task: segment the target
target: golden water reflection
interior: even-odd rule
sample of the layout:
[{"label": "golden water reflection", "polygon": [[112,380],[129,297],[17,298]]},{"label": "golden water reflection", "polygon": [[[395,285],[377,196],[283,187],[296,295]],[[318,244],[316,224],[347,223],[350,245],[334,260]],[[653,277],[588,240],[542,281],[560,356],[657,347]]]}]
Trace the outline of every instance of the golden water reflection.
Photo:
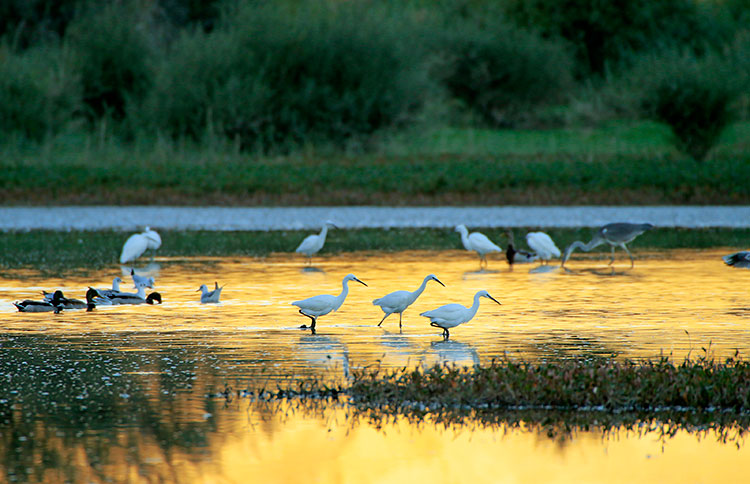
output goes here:
[{"label": "golden water reflection", "polygon": [[[107,287],[120,268],[49,280],[27,270],[0,279],[0,450],[0,482],[397,482],[430,479],[436,482],[728,482],[750,475],[747,446],[717,441],[716,435],[681,430],[665,441],[653,433],[578,431],[562,441],[527,427],[419,425],[400,420],[377,424],[362,420],[354,423],[346,406],[308,412],[276,404],[261,406],[242,398],[228,402],[213,395],[226,390],[271,388],[310,373],[343,380],[349,371],[374,364],[392,368],[439,362],[486,364],[494,358],[545,359],[600,355],[647,359],[668,353],[677,359],[709,349],[718,358],[750,354],[750,305],[746,302],[750,271],[726,268],[719,258],[725,251],[688,251],[640,254],[633,271],[620,259],[612,272],[601,259],[579,257],[570,265],[574,272],[529,272],[535,266],[519,266],[511,273],[501,261],[491,260],[490,271],[478,272],[475,256],[457,252],[343,255],[317,259],[317,270],[305,270],[302,260],[286,254],[261,259],[159,260],[149,268],[164,299],[163,306],[97,308],[96,312],[16,313],[12,300],[36,297],[40,291],[61,288],[70,296],[81,297],[87,286]],[[503,306],[483,303],[474,321],[453,330],[447,342],[417,314],[451,301],[467,304],[478,289],[487,289]],[[306,321],[289,302],[320,293],[338,294],[342,277],[352,271],[369,286],[352,285],[348,300],[338,312],[320,318],[316,336],[297,328]],[[383,313],[370,301],[396,289],[415,289],[427,273],[435,273],[447,287],[431,284],[405,316],[402,332],[394,315],[377,327]],[[226,285],[219,305],[200,305],[198,287],[216,280]]]},{"label": "golden water reflection", "polygon": [[[631,358],[652,358],[664,353],[679,359],[709,346],[718,359],[739,352],[750,355],[750,299],[750,271],[727,268],[720,260],[723,251],[681,251],[668,254],[640,254],[634,271],[622,260],[613,274],[602,260],[576,261],[570,266],[577,271],[569,274],[557,268],[549,272],[529,273],[535,266],[519,266],[511,273],[501,261],[491,261],[490,271],[480,272],[470,253],[457,252],[342,255],[319,260],[317,271],[306,270],[299,259],[286,254],[262,259],[161,260],[156,271],[157,289],[165,299],[160,307],[103,307],[92,313],[69,311],[59,315],[15,313],[12,300],[36,297],[41,289],[63,288],[66,294],[82,298],[86,286],[107,287],[120,268],[67,279],[7,278],[0,283],[0,308],[5,333],[79,334],[93,331],[108,334],[131,332],[144,336],[175,332],[189,339],[198,333],[209,333],[214,344],[256,355],[286,353],[281,359],[297,369],[348,360],[355,365],[379,364],[397,366],[445,361],[472,364],[503,356],[528,359],[590,355],[612,355]],[[317,337],[296,329],[307,321],[289,302],[321,293],[337,294],[341,289],[341,278],[351,271],[370,286],[353,285],[342,309],[319,319]],[[439,329],[431,328],[419,313],[452,301],[470,305],[474,292],[486,288],[503,306],[483,302],[474,320],[451,331],[450,341],[442,341]],[[435,273],[448,287],[432,284],[405,314],[403,330],[399,331],[396,314],[377,327],[383,313],[370,301],[396,289],[415,289],[427,273]],[[216,281],[226,285],[220,305],[200,305],[197,287]]]}]

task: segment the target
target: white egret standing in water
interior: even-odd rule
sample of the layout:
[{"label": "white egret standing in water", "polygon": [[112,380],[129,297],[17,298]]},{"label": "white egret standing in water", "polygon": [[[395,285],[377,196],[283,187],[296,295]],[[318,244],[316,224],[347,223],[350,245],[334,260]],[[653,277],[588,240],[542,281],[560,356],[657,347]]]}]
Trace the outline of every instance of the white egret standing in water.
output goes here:
[{"label": "white egret standing in water", "polygon": [[529,246],[538,256],[545,264],[553,257],[560,257],[561,253],[559,249],[549,235],[543,232],[531,232],[526,235],[526,241]]},{"label": "white egret standing in water", "polygon": [[[303,300],[293,301],[291,304],[298,307],[300,313],[312,319],[309,327],[314,334],[315,332],[317,317],[325,315],[340,308],[348,294],[348,285],[349,281],[355,281],[367,286],[365,283],[352,274],[347,274],[342,281],[342,291],[338,296],[328,295],[320,295],[311,297]],[[302,324],[303,329],[308,327]]]},{"label": "white egret standing in water", "polygon": [[585,244],[581,241],[575,241],[566,248],[562,261],[562,267],[576,248],[580,249],[587,252],[600,245],[606,243],[612,247],[609,265],[613,263],[615,258],[614,255],[615,247],[620,247],[627,253],[630,258],[632,269],[634,265],[634,258],[628,249],[625,244],[630,242],[643,233],[653,228],[653,225],[649,223],[636,224],[632,223],[612,223],[604,226],[599,229],[590,242]]},{"label": "white egret standing in water", "polygon": [[312,255],[320,251],[324,245],[329,227],[337,228],[335,224],[330,221],[326,221],[323,225],[321,232],[318,234],[313,234],[306,237],[295,250],[295,252],[305,254],[307,257],[307,262],[311,265],[311,261]]},{"label": "white egret standing in water", "polygon": [[480,268],[487,265],[486,254],[492,252],[502,252],[501,248],[490,240],[487,236],[479,232],[475,232],[469,233],[465,225],[462,224],[455,227],[455,231],[460,232],[462,242],[466,250],[477,252],[480,258]]},{"label": "white egret standing in water", "polygon": [[131,235],[126,241],[123,246],[120,258],[120,263],[123,264],[129,261],[136,259],[142,255],[146,250],[150,249],[154,251],[160,247],[162,243],[160,235],[155,231],[146,226],[144,232]]},{"label": "white egret standing in water", "polygon": [[420,315],[429,318],[431,326],[442,328],[444,338],[449,338],[449,329],[470,321],[477,313],[479,306],[479,301],[482,296],[490,299],[498,304],[502,304],[495,299],[485,290],[479,290],[474,297],[472,307],[464,307],[463,305],[455,303],[445,305],[435,309],[421,313]]},{"label": "white egret standing in water", "polygon": [[402,328],[402,315],[403,311],[416,301],[425,289],[427,284],[430,280],[434,280],[443,286],[445,286],[435,275],[431,274],[425,277],[419,288],[412,292],[401,290],[390,293],[380,298],[373,300],[373,304],[381,307],[385,314],[383,318],[378,324],[379,327],[387,317],[394,313],[399,313],[399,327]]}]

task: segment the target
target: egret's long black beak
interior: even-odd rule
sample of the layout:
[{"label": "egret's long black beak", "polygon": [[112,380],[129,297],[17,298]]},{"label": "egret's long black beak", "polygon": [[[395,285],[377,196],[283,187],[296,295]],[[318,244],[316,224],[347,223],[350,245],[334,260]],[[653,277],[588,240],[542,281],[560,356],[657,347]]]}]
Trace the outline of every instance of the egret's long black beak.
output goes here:
[{"label": "egret's long black beak", "polygon": [[487,297],[495,302],[499,305],[503,305],[502,304],[490,295],[489,294],[485,297]]},{"label": "egret's long black beak", "polygon": [[367,286],[367,284],[360,280],[356,278],[353,280],[355,280],[365,286]]},{"label": "egret's long black beak", "polygon": [[440,284],[444,287],[445,287],[445,283],[444,285],[439,279],[435,278],[434,280]]}]

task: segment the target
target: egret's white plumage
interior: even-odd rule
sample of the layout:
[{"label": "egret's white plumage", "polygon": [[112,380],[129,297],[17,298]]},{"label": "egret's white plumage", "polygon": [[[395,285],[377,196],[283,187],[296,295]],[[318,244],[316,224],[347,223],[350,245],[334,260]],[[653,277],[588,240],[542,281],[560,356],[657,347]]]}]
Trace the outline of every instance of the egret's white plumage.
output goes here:
[{"label": "egret's white plumage", "polygon": [[385,315],[378,325],[379,327],[385,319],[390,315],[394,313],[399,313],[399,327],[402,327],[402,314],[405,309],[415,302],[425,289],[428,282],[433,280],[444,286],[444,285],[435,275],[431,274],[424,278],[423,282],[416,290],[412,292],[401,290],[390,293],[380,298],[373,300],[373,304],[381,307]]},{"label": "egret's white plumage", "polygon": [[559,249],[549,235],[543,232],[531,232],[526,235],[526,240],[528,245],[538,256],[541,260],[545,263],[553,257],[560,257],[561,253]]},{"label": "egret's white plumage", "polygon": [[155,250],[159,248],[162,242],[160,236],[157,232],[146,227],[144,232],[131,235],[126,241],[123,246],[120,258],[120,263],[123,264],[127,262],[139,258],[147,249]]},{"label": "egret's white plumage", "polygon": [[466,250],[477,252],[480,258],[480,268],[482,263],[487,264],[486,254],[493,252],[502,252],[502,249],[483,234],[479,232],[475,232],[469,233],[465,225],[462,224],[455,227],[455,231],[460,232],[462,242]]},{"label": "egret's white plumage", "polygon": [[614,255],[615,247],[620,247],[627,253],[630,258],[632,269],[634,265],[634,258],[628,249],[625,244],[630,242],[638,236],[654,227],[652,224],[648,223],[634,224],[636,223],[611,223],[601,227],[588,243],[585,244],[581,241],[575,241],[567,247],[562,258],[562,268],[569,258],[573,251],[578,248],[587,252],[600,245],[606,243],[611,246],[611,258],[609,262],[610,266],[614,261]]},{"label": "egret's white plumage", "polygon": [[201,291],[201,303],[218,303],[220,299],[221,292],[224,286],[219,287],[217,282],[215,282],[215,289],[210,291],[208,289],[206,285],[203,283],[197,291]]},{"label": "egret's white plumage", "polygon": [[725,263],[730,266],[738,268],[750,268],[750,251],[741,251],[725,256],[722,258]]},{"label": "egret's white plumage", "polygon": [[502,304],[495,299],[485,290],[480,290],[475,294],[472,307],[466,307],[458,303],[448,304],[432,310],[419,314],[430,319],[430,325],[434,327],[438,327],[443,329],[443,337],[449,338],[449,329],[469,321],[474,317],[478,310],[480,297],[485,297],[490,299],[498,304]]},{"label": "egret's white plumage", "polygon": [[367,286],[365,283],[352,274],[349,274],[342,279],[342,291],[338,296],[328,295],[321,295],[315,296],[302,300],[295,301],[291,303],[299,308],[299,312],[311,319],[310,328],[314,334],[317,318],[337,310],[343,303],[348,293],[348,285],[349,281],[355,281]]},{"label": "egret's white plumage", "polygon": [[318,234],[313,234],[306,237],[295,250],[295,252],[305,254],[308,259],[308,263],[311,263],[312,255],[318,252],[324,246],[329,226],[330,227],[336,228],[335,224],[330,221],[326,221],[323,225],[321,232]]}]

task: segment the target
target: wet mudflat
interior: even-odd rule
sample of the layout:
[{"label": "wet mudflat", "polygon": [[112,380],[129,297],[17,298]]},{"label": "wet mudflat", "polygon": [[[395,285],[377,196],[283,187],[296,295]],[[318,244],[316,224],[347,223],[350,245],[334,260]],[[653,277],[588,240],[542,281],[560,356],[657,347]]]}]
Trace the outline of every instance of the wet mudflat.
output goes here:
[{"label": "wet mudflat", "polygon": [[[748,451],[737,429],[724,433],[701,427],[679,429],[672,435],[653,420],[632,428],[612,428],[591,423],[588,430],[543,426],[537,420],[518,418],[490,425],[469,419],[461,425],[425,419],[418,422],[397,418],[378,420],[337,402],[314,406],[300,401],[268,402],[242,397],[242,390],[275,389],[310,375],[345,382],[351,372],[370,367],[401,368],[444,362],[462,365],[487,364],[493,359],[546,360],[595,356],[640,359],[671,355],[674,360],[708,352],[716,358],[750,354],[750,305],[747,301],[750,271],[727,268],[719,258],[725,251],[687,251],[639,254],[634,270],[621,258],[611,270],[604,259],[581,255],[570,263],[571,272],[519,264],[511,273],[503,261],[490,260],[489,270],[479,271],[477,257],[461,250],[441,253],[357,254],[316,259],[313,268],[305,268],[301,259],[287,254],[262,259],[158,260],[142,269],[153,274],[164,305],[98,308],[94,312],[68,311],[56,315],[16,313],[11,301],[37,296],[39,291],[61,288],[70,296],[82,297],[86,286],[106,287],[121,267],[49,280],[27,270],[0,280],[1,351],[0,427],[4,480],[40,482],[245,482],[250,474],[265,482],[376,482],[424,479],[447,482],[725,482],[748,474]],[[474,292],[487,289],[503,306],[485,300],[473,321],[454,329],[447,341],[418,314],[451,301],[469,305]],[[343,276],[351,271],[369,286],[353,285],[340,311],[319,318],[317,335],[297,328],[308,321],[289,302],[321,293],[338,294]],[[414,290],[428,272],[436,274],[447,287],[432,284],[405,314],[401,331],[395,314],[376,327],[384,314],[370,301],[396,289]],[[216,281],[226,285],[219,305],[200,305],[198,286]]]}]

